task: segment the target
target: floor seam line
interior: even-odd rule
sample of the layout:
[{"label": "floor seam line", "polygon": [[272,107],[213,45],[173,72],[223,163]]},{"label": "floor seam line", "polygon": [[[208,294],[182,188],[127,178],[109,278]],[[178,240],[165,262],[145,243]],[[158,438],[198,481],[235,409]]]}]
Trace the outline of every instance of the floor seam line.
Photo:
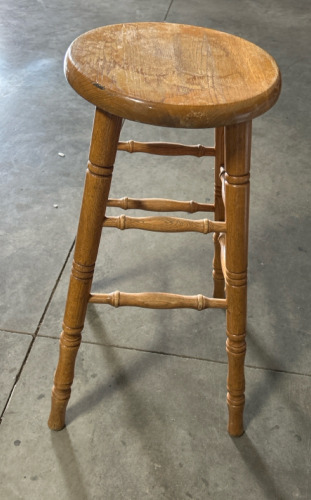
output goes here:
[{"label": "floor seam line", "polygon": [[170,4],[169,5],[168,9],[164,17],[164,22],[165,22],[168,16],[174,0],[171,0]]},{"label": "floor seam line", "polygon": [[0,415],[0,425],[2,422],[2,420],[11,398],[14,392],[16,386],[20,378],[28,359],[33,346],[38,335],[39,331],[44,319],[53,297],[64,271],[67,264],[75,243],[75,238],[73,242],[70,247],[70,248],[63,265],[59,273],[55,283],[49,297],[43,312],[41,316],[35,331],[32,335],[32,339],[26,353],[21,366],[16,376],[12,387],[3,409]]},{"label": "floor seam line", "polygon": [[[186,355],[174,353],[169,353],[162,351],[151,350],[125,346],[121,346],[117,344],[112,344],[98,343],[86,340],[82,340],[80,344],[85,344],[98,346],[115,348],[119,349],[156,354],[175,357],[192,360],[203,361],[218,364],[226,365],[229,363],[226,361],[212,360],[212,359],[200,357]],[[307,377],[311,378],[311,374],[304,373],[292,371],[283,370],[274,368],[263,367],[259,367],[248,364],[244,364],[245,368],[249,368],[251,369],[281,373],[289,375],[293,375]],[[59,337],[55,337],[46,335],[39,334],[38,337],[43,338],[47,338],[55,340],[59,340]]]},{"label": "floor seam line", "polygon": [[42,315],[40,319],[34,334],[35,339],[38,335],[39,331],[42,324],[46,315],[48,309],[53,298],[55,292],[57,288],[69,259],[75,244],[75,238],[72,243],[64,263],[57,278],[54,286],[47,302]]},{"label": "floor seam line", "polygon": [[34,333],[20,331],[16,330],[6,329],[0,328],[0,332],[9,333],[11,333],[21,335],[28,335],[33,337],[34,335]]}]

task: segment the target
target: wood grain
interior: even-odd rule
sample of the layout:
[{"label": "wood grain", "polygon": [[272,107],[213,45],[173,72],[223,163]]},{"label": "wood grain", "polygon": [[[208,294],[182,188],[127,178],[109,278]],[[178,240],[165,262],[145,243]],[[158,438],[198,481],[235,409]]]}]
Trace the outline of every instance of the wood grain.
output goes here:
[{"label": "wood grain", "polygon": [[90,294],[89,302],[94,303],[110,305],[117,308],[122,306],[135,307],[158,309],[174,309],[183,308],[196,309],[199,311],[209,308],[218,308],[225,309],[227,304],[225,299],[216,299],[206,297],[200,294],[198,295],[190,296],[166,293],[156,292],[128,293],[117,291],[107,294]]},{"label": "wood grain", "polygon": [[214,204],[205,204],[194,201],[182,201],[158,198],[136,199],[125,197],[120,199],[109,199],[107,205],[107,206],[121,208],[125,210],[136,209],[147,211],[164,212],[175,212],[180,211],[189,213],[204,212],[214,212],[215,208]]},{"label": "wood grain", "polygon": [[[215,208],[214,217],[215,221],[225,221],[225,209],[222,197],[222,185],[220,175],[221,169],[224,164],[224,127],[219,127],[215,129],[215,149],[216,153],[215,158],[214,191],[214,202]],[[214,242],[213,276],[214,288],[213,297],[224,298],[225,296],[225,284],[221,260],[221,251],[219,239],[220,234],[215,233],[213,238]]]},{"label": "wood grain", "polygon": [[244,433],[243,418],[243,413],[245,401],[245,394],[244,362],[246,350],[246,342],[247,284],[248,238],[250,179],[251,132],[252,128],[251,121],[237,125],[226,127],[225,134],[225,199],[227,231],[225,241],[226,280],[227,312],[227,337],[226,348],[228,356],[227,400],[229,413],[228,431],[233,436],[239,436]]},{"label": "wood grain", "polygon": [[225,280],[226,276],[226,236],[224,233],[220,233],[218,237],[218,241],[220,245],[220,261],[222,273],[222,274]]},{"label": "wood grain", "polygon": [[102,230],[102,222],[105,212],[105,208],[108,197],[114,163],[121,126],[121,119],[114,116],[108,115],[100,110],[96,110],[86,179],[75,248],[73,265],[70,280],[62,331],[60,339],[60,352],[58,364],[55,374],[52,392],[52,400],[51,411],[48,423],[49,427],[54,430],[61,430],[65,425],[65,413],[71,390],[74,374],[75,359],[81,342],[81,334],[84,324],[85,316],[91,288],[96,259]]},{"label": "wood grain", "polygon": [[[228,431],[233,436],[240,436],[244,431],[243,420],[245,380],[244,374],[247,296],[248,226],[249,209],[251,137],[252,120],[272,107],[279,95],[281,86],[280,72],[273,58],[257,46],[238,37],[204,28],[166,23],[129,23],[98,28],[78,37],[68,49],[65,61],[65,70],[68,81],[78,94],[95,105],[96,110],[87,173],[60,344],[60,354],[52,392],[52,405],[49,423],[50,429],[59,430],[64,427],[66,408],[70,395],[76,357],[79,347],[88,303],[108,304],[115,307],[128,306],[160,309],[189,308],[200,310],[208,308],[226,308],[227,328],[226,348],[228,356],[227,398],[229,414]],[[196,231],[202,233],[214,232],[214,258],[213,262],[214,298],[208,298],[200,294],[191,296],[155,292],[133,293],[116,292],[105,294],[90,293],[99,244],[103,227],[171,232]],[[215,156],[214,203],[210,204],[154,198],[134,198],[108,199],[116,150],[166,155]],[[145,143],[132,141],[118,142],[123,118],[153,125],[190,128],[215,128],[215,148],[162,142]],[[215,220],[203,219],[197,220],[163,216],[141,217],[105,217],[106,205],[120,208],[159,211],[213,211]]]},{"label": "wood grain", "polygon": [[200,144],[198,145],[186,145],[178,143],[150,142],[138,142],[132,140],[128,141],[120,141],[118,145],[118,150],[127,152],[132,153],[144,153],[156,155],[169,156],[183,156],[185,155],[198,157],[209,156],[215,156],[215,148],[206,147]]},{"label": "wood grain", "polygon": [[201,128],[222,126],[241,122],[252,119],[268,110],[276,101],[279,95],[281,82],[279,70],[273,58],[263,50],[255,45],[236,36],[200,27],[166,23],[128,23],[97,28],[78,37],[69,48],[65,60],[65,70],[68,81],[81,96],[102,109],[127,119],[156,125],[189,128]]},{"label": "wood grain", "polygon": [[194,220],[177,217],[131,217],[122,215],[118,217],[106,217],[103,223],[103,227],[113,227],[121,230],[130,229],[136,229],[161,232],[170,232],[174,233],[179,232],[198,232],[206,234],[210,232],[226,232],[226,222],[216,222],[208,219]]}]

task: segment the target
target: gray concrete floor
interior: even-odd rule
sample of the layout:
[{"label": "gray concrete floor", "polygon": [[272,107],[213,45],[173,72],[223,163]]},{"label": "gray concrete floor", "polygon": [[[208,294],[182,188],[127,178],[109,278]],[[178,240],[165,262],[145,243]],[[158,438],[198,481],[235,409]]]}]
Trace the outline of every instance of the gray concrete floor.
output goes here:
[{"label": "gray concrete floor", "polygon": [[[0,3],[1,167],[0,341],[1,423],[0,498],[5,500],[22,499],[116,500],[121,499],[273,499],[311,499],[310,238],[310,52],[310,1],[266,0],[172,0],[84,1],[4,0]],[[283,74],[283,91],[276,108],[254,121],[250,231],[248,351],[246,360],[247,400],[245,411],[246,432],[239,440],[227,436],[225,322],[223,311],[156,311],[125,309],[117,311],[95,305],[89,308],[65,430],[56,434],[47,429],[51,385],[58,354],[58,343],[94,110],[73,92],[63,78],[62,63],[67,46],[76,36],[89,29],[105,24],[149,20],[195,24],[230,32],[259,44],[277,59]],[[199,235],[171,235],[105,230],[93,288],[103,291],[165,290],[180,293],[211,293],[212,238]],[[112,191],[117,196],[170,196],[184,199],[211,200],[213,189],[213,165],[207,160],[149,158],[118,154]],[[211,132],[159,129],[127,122],[122,133],[123,139],[180,141],[211,144]]]}]

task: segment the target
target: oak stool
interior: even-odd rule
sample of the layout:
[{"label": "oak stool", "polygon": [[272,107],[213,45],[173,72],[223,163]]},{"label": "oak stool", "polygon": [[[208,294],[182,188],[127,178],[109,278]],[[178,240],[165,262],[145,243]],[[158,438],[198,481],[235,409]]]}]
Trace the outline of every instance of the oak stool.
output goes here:
[{"label": "oak stool", "polygon": [[[243,413],[245,398],[244,370],[246,322],[250,159],[252,120],[270,109],[278,99],[281,86],[280,72],[274,59],[261,48],[236,36],[204,28],[166,23],[130,23],[102,27],[83,34],[70,45],[65,58],[65,69],[67,80],[76,92],[96,107],[84,192],[60,344],[60,356],[55,375],[49,424],[50,429],[61,430],[65,425],[65,414],[73,380],[75,359],[80,343],[88,303],[108,304],[115,307],[128,306],[165,309],[178,308],[191,308],[201,310],[208,308],[226,308],[227,328],[226,348],[228,356],[227,400],[229,412],[228,432],[234,437],[243,434]],[[102,229],[106,227],[125,229],[132,228],[166,232],[194,231],[202,233],[214,233],[214,254],[213,267],[214,289],[213,297],[176,295],[167,293],[91,293],[92,280]],[[161,199],[109,199],[109,191],[117,150],[165,155],[215,156],[215,198],[213,204]],[[215,128],[215,146],[210,147],[163,143],[118,142],[123,119],[164,127],[187,128]],[[164,216],[142,217],[105,217],[106,206],[165,212],[214,212],[214,220],[207,219],[191,220],[184,218]]]}]

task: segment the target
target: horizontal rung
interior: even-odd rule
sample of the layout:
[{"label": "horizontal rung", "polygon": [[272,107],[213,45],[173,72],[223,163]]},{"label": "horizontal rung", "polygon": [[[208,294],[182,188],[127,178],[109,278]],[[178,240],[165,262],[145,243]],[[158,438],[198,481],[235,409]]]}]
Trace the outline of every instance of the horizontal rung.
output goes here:
[{"label": "horizontal rung", "polygon": [[212,221],[208,219],[195,220],[179,218],[180,217],[130,217],[123,215],[116,217],[108,217],[104,219],[103,227],[114,227],[122,230],[127,229],[138,229],[150,231],[167,232],[198,232],[206,234],[212,232],[225,232],[226,228],[226,223],[224,222]]},{"label": "horizontal rung", "polygon": [[214,212],[215,208],[214,204],[205,204],[192,201],[181,201],[157,198],[141,199],[136,199],[124,197],[120,199],[109,199],[107,205],[108,206],[121,208],[125,210],[132,209],[160,212],[168,212],[181,211],[190,213],[201,212]]},{"label": "horizontal rung", "polygon": [[202,295],[189,296],[166,293],[147,292],[143,293],[127,293],[117,291],[107,294],[91,294],[89,300],[90,303],[106,304],[115,307],[127,306],[157,309],[164,309],[187,308],[201,310],[209,308],[220,308],[225,309],[227,305],[226,299],[222,299],[208,298]]},{"label": "horizontal rung", "polygon": [[119,142],[118,146],[118,150],[125,151],[131,153],[135,153],[139,152],[157,155],[170,156],[181,156],[186,155],[199,157],[208,156],[215,156],[215,148],[207,147],[200,145],[185,145],[177,143],[153,142],[138,142],[132,140],[124,142]]}]

